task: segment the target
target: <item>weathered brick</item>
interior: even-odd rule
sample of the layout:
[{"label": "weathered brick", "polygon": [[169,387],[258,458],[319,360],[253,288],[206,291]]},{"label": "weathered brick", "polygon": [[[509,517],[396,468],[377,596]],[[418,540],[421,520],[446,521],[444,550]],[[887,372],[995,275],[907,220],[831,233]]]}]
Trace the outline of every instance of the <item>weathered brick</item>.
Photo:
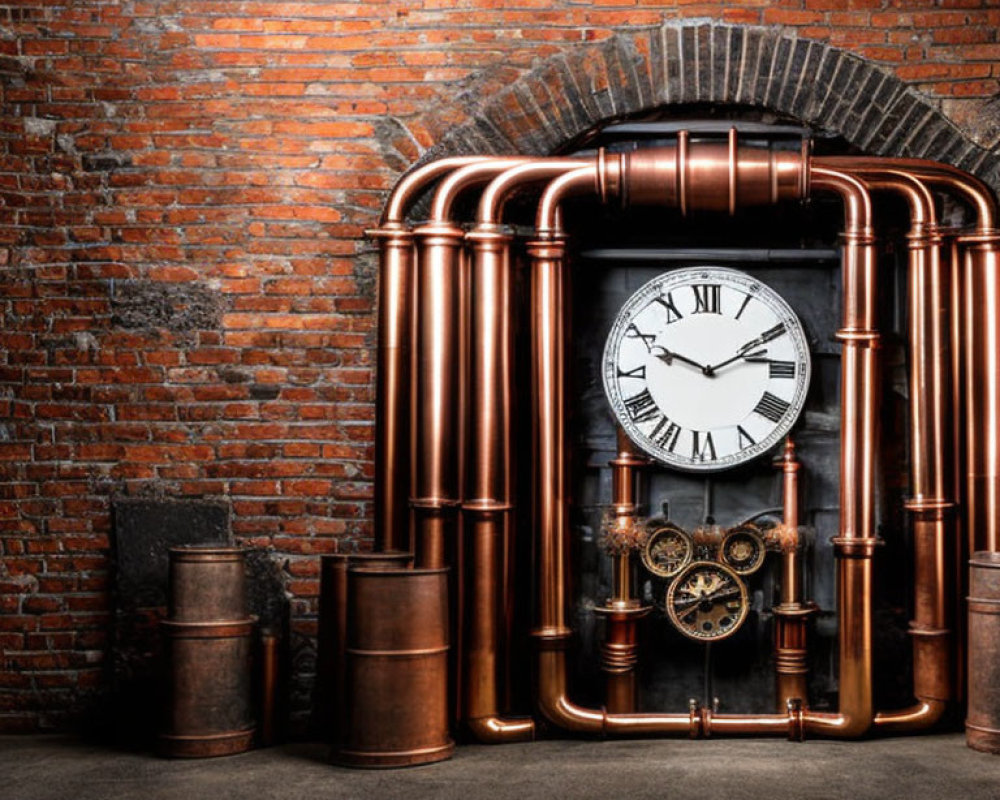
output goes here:
[{"label": "weathered brick", "polygon": [[[585,2],[514,7],[500,3],[357,4],[289,3],[133,3],[128,9],[94,0],[58,4],[27,0],[0,11],[14,35],[0,41],[0,74],[4,79],[0,140],[0,291],[6,324],[0,334],[0,410],[11,437],[0,440],[0,648],[29,654],[1,674],[0,730],[36,729],[42,717],[99,695],[103,672],[87,663],[106,646],[111,492],[235,498],[233,532],[292,560],[293,629],[314,635],[317,555],[363,542],[370,534],[375,275],[357,241],[376,219],[389,187],[410,164],[433,153],[548,153],[607,120],[677,103],[710,101],[761,106],[837,131],[866,151],[947,159],[996,182],[996,158],[935,110],[944,97],[975,105],[996,95],[999,11],[977,0],[759,2]],[[987,125],[978,141],[996,143]]]}]

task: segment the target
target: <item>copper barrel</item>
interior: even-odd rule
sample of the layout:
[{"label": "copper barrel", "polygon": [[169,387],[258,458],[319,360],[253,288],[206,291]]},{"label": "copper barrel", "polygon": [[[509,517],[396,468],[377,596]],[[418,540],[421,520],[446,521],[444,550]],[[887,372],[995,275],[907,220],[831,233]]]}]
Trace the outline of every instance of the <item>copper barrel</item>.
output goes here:
[{"label": "copper barrel", "polygon": [[345,727],[345,695],[348,606],[347,570],[350,565],[362,565],[370,569],[399,569],[407,567],[412,560],[412,554],[398,551],[324,555],[321,559],[321,566],[317,647],[317,673],[314,699],[318,728],[323,738],[337,745],[342,744]]},{"label": "copper barrel", "polygon": [[161,753],[175,757],[207,757],[234,754],[251,748],[255,731],[252,710],[252,637],[255,620],[247,612],[244,549],[226,545],[177,547],[170,550],[170,589],[169,618],[161,623],[165,644],[167,671],[167,698],[160,742]]},{"label": "copper barrel", "polygon": [[353,566],[348,569],[348,604],[349,608],[346,685],[348,701],[345,743],[334,759],[345,765],[372,768],[409,766],[449,759],[455,747],[448,733],[447,663],[448,659],[448,568],[381,570]]},{"label": "copper barrel", "polygon": [[1000,754],[1000,553],[981,551],[973,554],[970,560],[970,580],[968,602],[968,651],[966,739],[969,747],[981,751]]}]

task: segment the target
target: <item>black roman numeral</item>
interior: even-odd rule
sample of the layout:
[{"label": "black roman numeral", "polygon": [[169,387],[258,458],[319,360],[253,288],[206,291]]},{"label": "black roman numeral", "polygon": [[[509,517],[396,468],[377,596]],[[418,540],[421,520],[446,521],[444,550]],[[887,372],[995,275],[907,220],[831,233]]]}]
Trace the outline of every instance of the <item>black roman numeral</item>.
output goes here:
[{"label": "black roman numeral", "polygon": [[624,404],[632,420],[638,423],[650,420],[656,418],[660,413],[648,389],[644,389],[642,392],[625,400]]},{"label": "black roman numeral", "polygon": [[[742,450],[749,446],[755,445],[756,442],[741,426],[737,425],[738,441],[738,449]],[[744,445],[744,441],[746,441],[746,445]]]},{"label": "black roman numeral", "polygon": [[656,426],[650,435],[650,439],[658,446],[662,448],[666,448],[669,452],[674,452],[680,433],[682,429],[675,423],[664,417]]},{"label": "black roman numeral", "polygon": [[794,362],[786,361],[773,360],[769,362],[769,378],[775,378],[794,379],[796,370],[796,366]]},{"label": "black roman numeral", "polygon": [[677,308],[672,298],[672,294],[668,292],[665,297],[661,296],[654,298],[654,302],[656,302],[663,306],[666,312],[666,323],[670,324],[684,318]]},{"label": "black roman numeral", "polygon": [[651,352],[652,347],[652,343],[656,338],[656,334],[643,334],[638,328],[635,323],[630,323],[625,332],[625,336],[629,338],[637,338],[642,341],[648,352]]},{"label": "black roman numeral", "polygon": [[752,294],[747,294],[736,315],[735,319],[739,320],[742,314],[746,308],[752,298]]},{"label": "black roman numeral", "polygon": [[701,461],[706,461],[706,453],[710,453],[708,460],[713,461],[717,458],[716,450],[711,432],[706,432],[703,442],[698,431],[692,431],[692,459],[697,459]]},{"label": "black roman numeral", "polygon": [[640,365],[630,370],[624,370],[620,367],[617,368],[617,376],[620,378],[625,377],[645,379],[646,373],[646,369],[645,365]]},{"label": "black roman numeral", "polygon": [[776,423],[784,416],[791,404],[779,398],[766,391],[763,396],[754,409],[754,411],[772,422]]},{"label": "black roman numeral", "polygon": [[721,285],[715,284],[695,284],[690,287],[694,293],[695,299],[695,308],[693,313],[711,313],[720,314],[721,289]]}]

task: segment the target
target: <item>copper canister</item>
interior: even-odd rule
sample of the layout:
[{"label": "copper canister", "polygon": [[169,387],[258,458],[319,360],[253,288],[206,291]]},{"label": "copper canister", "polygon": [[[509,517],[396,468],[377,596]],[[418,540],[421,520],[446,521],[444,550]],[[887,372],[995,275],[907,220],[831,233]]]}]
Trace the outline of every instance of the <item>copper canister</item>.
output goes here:
[{"label": "copper canister", "polygon": [[342,744],[345,721],[345,687],[348,610],[347,573],[348,565],[356,565],[371,569],[399,569],[407,567],[412,561],[412,554],[399,551],[323,555],[321,559],[321,571],[317,644],[317,671],[314,698],[316,718],[320,734],[336,747]]},{"label": "copper canister", "polygon": [[170,618],[161,623],[164,636],[167,673],[166,707],[159,747],[164,755],[176,757],[204,757],[234,754],[251,748],[255,731],[252,712],[252,637],[255,621],[247,612],[246,585],[244,566],[245,555],[242,548],[224,545],[174,547],[170,551]]},{"label": "copper canister", "polygon": [[968,611],[968,670],[966,736],[969,747],[981,751],[1000,754],[1000,553],[981,551],[973,554],[970,560]]},{"label": "copper canister", "polygon": [[426,568],[407,570],[382,570],[353,566],[348,569],[348,605],[349,609],[346,683],[348,703],[344,746],[333,755],[337,761],[346,765],[372,768],[408,766],[444,760],[452,755],[454,748],[448,729],[447,665],[449,620],[447,602],[448,568]]}]

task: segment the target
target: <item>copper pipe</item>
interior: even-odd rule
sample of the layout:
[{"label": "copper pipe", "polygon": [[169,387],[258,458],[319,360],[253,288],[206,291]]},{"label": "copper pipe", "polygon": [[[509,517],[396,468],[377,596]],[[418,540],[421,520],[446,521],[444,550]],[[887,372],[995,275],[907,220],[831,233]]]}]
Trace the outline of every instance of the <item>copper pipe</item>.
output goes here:
[{"label": "copper pipe", "polygon": [[[444,177],[434,194],[429,222],[415,230],[418,250],[418,290],[415,313],[417,321],[415,385],[413,455],[413,535],[418,564],[428,567],[453,563],[451,594],[453,598],[452,641],[449,670],[453,716],[456,722],[464,717],[465,685],[479,685],[483,679],[475,673],[465,680],[465,542],[460,503],[465,494],[469,416],[469,357],[471,345],[472,265],[463,247],[463,231],[451,221],[455,202],[464,191],[490,180],[498,173],[525,160],[521,158],[495,158],[462,166]],[[475,630],[478,618],[474,606],[472,622],[476,648],[483,649]],[[475,544],[473,554],[484,556],[484,548]],[[495,658],[495,630],[490,659]]]},{"label": "copper pipe", "polygon": [[783,524],[787,531],[787,539],[782,542],[780,603],[775,609],[775,637],[776,705],[779,712],[786,711],[791,703],[807,704],[808,652],[807,647],[809,615],[814,611],[814,607],[802,603],[799,564],[800,547],[798,538],[799,516],[798,475],[801,465],[795,455],[794,443],[788,438],[782,456],[776,460],[776,465],[782,470],[783,484]]},{"label": "copper pipe", "polygon": [[[643,606],[634,593],[633,580],[634,564],[634,551],[626,550],[612,554],[612,594],[604,606],[595,608],[595,612],[605,617],[607,632],[602,647],[602,668],[606,674],[606,708],[612,714],[626,714],[635,712],[637,697],[635,667],[638,661],[638,647],[637,626],[639,620],[650,612],[652,608]],[[632,528],[637,522],[637,472],[647,463],[638,454],[634,445],[622,429],[618,427],[617,436],[618,453],[610,463],[612,470],[612,492],[611,525]]]},{"label": "copper pipe", "polygon": [[973,235],[961,237],[959,241],[966,245],[966,277],[964,283],[964,330],[966,446],[966,529],[972,544],[970,551],[1000,549],[1000,370],[1000,326],[995,315],[1000,308],[1000,279],[998,259],[997,202],[989,188],[980,180],[956,168],[940,163],[909,159],[867,159],[858,161],[857,166],[889,167],[901,169],[940,190],[960,197],[972,206],[976,214],[976,225]]},{"label": "copper pipe", "polygon": [[459,481],[457,452],[460,414],[458,383],[462,357],[458,318],[460,310],[460,278],[458,264],[462,243],[462,230],[452,223],[433,222],[416,230],[418,255],[416,266],[416,333],[412,363],[411,508],[416,567],[439,568],[447,565],[446,553],[455,540],[459,501]]},{"label": "copper pipe", "polygon": [[838,339],[843,342],[841,376],[840,532],[834,540],[838,561],[839,675],[839,712],[834,715],[804,714],[805,730],[843,736],[860,736],[870,728],[873,719],[871,626],[872,604],[872,558],[876,542],[874,520],[875,452],[878,440],[878,364],[876,356],[879,338],[876,326],[876,272],[870,196],[862,183],[850,175],[823,167],[819,158],[812,163],[810,179],[814,190],[835,192],[844,203],[846,222],[843,237],[842,276],[844,304]]},{"label": "copper pipe", "polygon": [[895,191],[908,202],[911,220],[909,239],[909,301],[911,496],[905,505],[912,514],[914,538],[914,618],[910,625],[913,638],[914,688],[917,704],[904,710],[876,713],[875,726],[885,731],[906,731],[931,727],[939,718],[952,695],[950,609],[949,605],[946,551],[954,539],[953,515],[956,507],[951,497],[951,414],[948,382],[951,377],[946,336],[948,328],[947,285],[940,258],[942,240],[937,231],[933,197],[925,185],[906,173],[887,169],[865,169],[863,174],[870,189]]},{"label": "copper pipe", "polygon": [[431,221],[415,230],[418,254],[417,264],[416,335],[413,362],[412,451],[413,475],[411,502],[417,566],[438,567],[445,565],[448,545],[456,541],[464,461],[464,428],[466,411],[463,402],[467,353],[466,308],[468,303],[463,288],[463,231],[449,219],[459,193],[488,179],[524,159],[499,158],[471,163],[457,169],[445,178],[434,195]]},{"label": "copper pipe", "polygon": [[[489,288],[482,290],[481,265],[459,248],[455,259],[460,278],[458,323],[460,347],[457,363],[453,367],[459,395],[456,441],[459,498],[472,498],[462,506],[468,525],[472,578],[466,594],[463,522],[459,521],[456,539],[454,661],[451,671],[456,691],[455,705],[458,719],[468,719],[470,729],[493,741],[512,741],[530,737],[534,723],[496,718],[497,698],[496,678],[498,641],[497,620],[497,591],[498,549],[507,549],[504,534],[509,521],[493,505],[509,504],[509,463],[497,470],[490,440],[483,438],[497,435],[493,424],[510,412],[509,390],[496,397],[493,386],[509,379],[509,324],[503,316],[508,313],[509,290],[506,259],[493,266],[493,274],[485,278]],[[434,196],[429,227],[438,235],[447,227],[452,246],[457,244],[458,229],[449,223],[457,197],[465,190],[493,179],[498,173],[525,162],[525,158],[496,158],[455,170],[441,182]],[[503,356],[483,366],[482,346],[499,348]],[[438,249],[431,243],[421,254],[433,260]],[[504,438],[510,431],[506,419],[498,427]],[[465,640],[465,608],[469,609],[467,644]],[[504,476],[499,487],[492,481],[498,471]],[[435,424],[445,429],[451,420],[438,419]],[[510,462],[505,451],[498,456]],[[503,282],[498,291],[493,281]],[[463,485],[469,469],[468,486]]]},{"label": "copper pipe", "polygon": [[966,671],[967,621],[965,615],[965,600],[968,590],[968,572],[966,568],[971,552],[968,541],[969,531],[965,478],[966,450],[964,433],[966,426],[964,396],[964,360],[961,356],[963,336],[964,271],[962,254],[954,230],[941,231],[945,243],[941,248],[943,267],[949,277],[949,302],[951,374],[952,444],[952,493],[957,511],[954,517],[955,539],[952,549],[952,604],[955,635],[953,643],[954,683],[955,702],[963,703],[965,698]]},{"label": "copper pipe", "polygon": [[276,740],[276,705],[279,675],[279,655],[280,635],[275,629],[265,628],[260,631],[261,651],[260,711],[259,742],[261,746],[272,746]]},{"label": "copper pipe", "polygon": [[[861,736],[871,725],[871,558],[875,540],[871,535],[875,417],[875,361],[871,353],[878,335],[874,328],[874,262],[870,199],[861,182],[833,170],[814,169],[810,176],[818,189],[834,190],[844,199],[847,219],[844,260],[845,306],[842,336],[845,340],[844,399],[846,429],[842,443],[842,474],[851,475],[859,492],[857,502],[850,501],[842,518],[839,571],[841,710],[834,714],[790,710],[787,715],[728,716],[705,713],[687,715],[612,714],[575,705],[566,694],[564,647],[571,633],[565,618],[565,569],[567,529],[565,504],[563,335],[562,296],[565,245],[557,231],[557,211],[564,196],[609,184],[602,169],[594,167],[572,171],[550,183],[539,204],[537,218],[538,239],[528,245],[532,264],[532,325],[534,433],[539,580],[538,625],[534,634],[539,643],[539,709],[553,723],[573,731],[626,735],[679,732],[698,735],[709,725],[733,732],[782,733],[812,732],[832,736]],[[620,177],[612,167],[607,174]]]},{"label": "copper pipe", "polygon": [[498,659],[501,596],[500,567],[501,554],[507,551],[512,506],[511,455],[512,362],[510,236],[496,231],[474,231],[468,235],[474,246],[473,263],[470,477],[463,509],[470,523],[471,561],[469,639],[466,654],[467,676],[465,697],[467,725],[478,740],[489,742],[517,741],[534,738],[533,720],[510,720],[499,718]]},{"label": "copper pipe", "polygon": [[412,273],[414,256],[412,235],[405,225],[405,215],[419,194],[442,175],[466,165],[487,160],[482,157],[455,157],[438,160],[412,170],[397,183],[387,202],[377,228],[366,232],[368,236],[377,240],[379,245],[378,326],[378,365],[376,387],[375,435],[374,536],[376,550],[409,550],[407,501],[409,458],[409,395]]}]

